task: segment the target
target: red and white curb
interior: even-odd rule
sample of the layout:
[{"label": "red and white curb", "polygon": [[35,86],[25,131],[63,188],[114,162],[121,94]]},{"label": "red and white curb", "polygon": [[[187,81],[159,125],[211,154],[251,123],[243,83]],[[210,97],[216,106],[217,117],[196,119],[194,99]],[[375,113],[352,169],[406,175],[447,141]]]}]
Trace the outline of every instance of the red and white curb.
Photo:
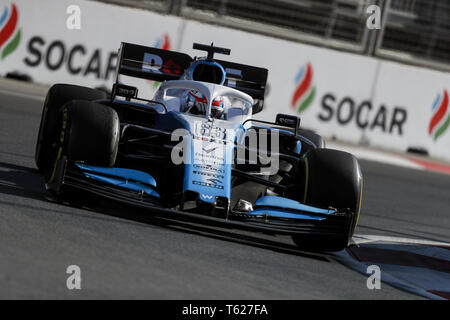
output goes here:
[{"label": "red and white curb", "polygon": [[441,163],[431,160],[413,157],[414,156],[391,153],[383,151],[371,149],[364,147],[343,144],[332,142],[327,142],[327,147],[344,151],[351,153],[359,159],[374,161],[398,166],[420,170],[427,170],[441,173],[450,174],[450,164]]},{"label": "red and white curb", "polygon": [[405,159],[421,167],[422,169],[427,170],[443,173],[450,174],[450,165],[446,164],[439,163],[427,160],[418,159],[406,156],[405,155]]},{"label": "red and white curb", "polygon": [[379,266],[381,273],[381,281],[406,291],[425,297],[432,299],[445,300],[450,300],[450,244],[448,243],[403,238],[367,235],[355,235],[352,240],[357,244],[332,255],[334,259],[350,268],[367,275],[367,268],[372,265]]}]

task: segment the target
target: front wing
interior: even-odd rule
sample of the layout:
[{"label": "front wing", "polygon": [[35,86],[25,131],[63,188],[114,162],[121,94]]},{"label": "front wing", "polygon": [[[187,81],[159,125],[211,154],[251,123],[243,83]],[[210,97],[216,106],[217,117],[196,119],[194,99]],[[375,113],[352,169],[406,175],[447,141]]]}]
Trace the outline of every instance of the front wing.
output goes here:
[{"label": "front wing", "polygon": [[[161,200],[144,192],[113,185],[86,176],[83,171],[63,157],[58,162],[56,170],[56,177],[52,185],[47,185],[48,189],[58,192],[68,187],[83,191],[131,206],[148,209],[153,216],[192,222],[197,222],[212,226],[272,234],[289,235],[346,236],[350,240],[352,228],[354,224],[355,214],[349,210],[341,211],[335,211],[331,214],[325,214],[306,212],[295,212],[301,216],[309,216],[313,215],[316,219],[306,218],[289,218],[271,215],[272,208],[259,209],[260,214],[256,215],[235,212],[231,211],[226,218],[219,218],[165,207]],[[294,214],[291,210],[286,210],[287,216]]]}]

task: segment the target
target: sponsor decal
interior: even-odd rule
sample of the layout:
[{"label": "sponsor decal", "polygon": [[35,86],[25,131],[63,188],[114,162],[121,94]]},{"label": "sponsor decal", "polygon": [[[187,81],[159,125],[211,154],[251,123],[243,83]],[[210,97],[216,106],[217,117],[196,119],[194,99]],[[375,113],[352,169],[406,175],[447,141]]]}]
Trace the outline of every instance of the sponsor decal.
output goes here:
[{"label": "sponsor decal", "polygon": [[428,133],[433,139],[435,141],[443,135],[447,130],[450,124],[450,114],[448,109],[449,105],[449,100],[448,91],[444,89],[442,94],[438,94],[432,106],[432,116],[430,120],[428,129]]},{"label": "sponsor decal", "polygon": [[213,197],[214,196],[203,194],[201,194],[201,196],[204,200],[205,199],[211,200]]},{"label": "sponsor decal", "polygon": [[205,172],[201,171],[193,170],[193,174],[195,174],[208,177],[223,179],[225,178],[224,175],[217,174],[213,173]]},{"label": "sponsor decal", "polygon": [[316,88],[313,84],[313,66],[308,62],[305,66],[301,67],[295,79],[296,88],[291,101],[291,107],[297,110],[298,114],[304,112],[312,103],[315,97],[316,92]]},{"label": "sponsor decal", "polygon": [[201,181],[192,181],[193,186],[194,185],[197,185],[207,187],[219,189],[223,190],[225,188],[223,187],[225,186],[212,183],[209,183]]},{"label": "sponsor decal", "polygon": [[390,134],[402,136],[404,132],[404,126],[407,121],[408,117],[407,109],[400,106],[389,107],[384,104],[378,106],[373,104],[372,100],[364,100],[359,102],[351,96],[345,96],[341,98],[332,93],[325,93],[321,100],[321,110],[318,115],[318,119],[323,122],[329,122],[334,120],[341,126],[346,126],[350,124],[356,125],[357,128],[361,130],[379,131]]},{"label": "sponsor decal", "polygon": [[80,75],[84,77],[90,76],[100,80],[110,80],[115,73],[118,56],[117,51],[106,52],[106,56],[103,49],[98,48],[91,50],[81,43],[70,46],[62,40],[54,40],[48,41],[40,35],[32,36],[27,45],[28,54],[23,60],[26,66],[34,68],[43,65],[50,71],[58,71],[65,68],[70,75]]},{"label": "sponsor decal", "polygon": [[206,153],[211,153],[211,152],[216,150],[217,148],[217,146],[215,146],[210,149],[206,149],[205,147],[201,149]]},{"label": "sponsor decal", "polygon": [[208,178],[207,181],[213,184],[214,184],[218,185],[222,183],[222,181],[218,179],[214,178]]},{"label": "sponsor decal", "polygon": [[[226,140],[227,138],[227,129],[218,126],[212,125],[207,121],[201,123],[197,122],[195,124],[195,134],[196,134],[202,137],[209,137]],[[206,97],[205,100],[206,102]]]},{"label": "sponsor decal", "polygon": [[[225,174],[225,170],[221,167],[213,166],[207,164],[205,165],[194,164],[193,167],[197,169],[202,170],[214,172]],[[194,173],[199,173],[196,171],[194,171]],[[222,176],[221,176],[222,178],[224,177]]]},{"label": "sponsor decal", "polygon": [[5,7],[0,17],[0,56],[2,60],[4,59],[16,50],[20,42],[21,38],[21,30],[18,25],[19,15],[18,9],[13,2],[10,7]]},{"label": "sponsor decal", "polygon": [[[317,116],[321,122],[328,122],[335,121],[341,126],[345,126],[352,124],[361,130],[375,130],[390,134],[396,134],[402,137],[404,130],[404,126],[408,118],[407,109],[400,106],[389,107],[384,104],[378,106],[373,105],[373,101],[369,100],[358,101],[354,98],[348,95],[339,98],[335,93],[325,92],[320,99],[320,105],[321,109]],[[314,72],[312,64],[309,62],[301,67],[295,78],[296,88],[292,97],[291,106],[297,113],[301,113],[308,109],[314,101],[317,93],[314,81]]]},{"label": "sponsor decal", "polygon": [[[99,80],[103,80],[107,81],[112,79],[115,73],[118,59],[118,51],[106,51],[101,48],[92,48],[81,43],[69,45],[62,39],[55,39],[49,40],[40,35],[36,35],[31,37],[27,44],[27,54],[24,58],[23,61],[27,67],[35,68],[43,65],[47,69],[53,72],[63,70],[74,76],[93,77]],[[169,37],[164,35],[161,46],[164,47],[170,47]]]}]

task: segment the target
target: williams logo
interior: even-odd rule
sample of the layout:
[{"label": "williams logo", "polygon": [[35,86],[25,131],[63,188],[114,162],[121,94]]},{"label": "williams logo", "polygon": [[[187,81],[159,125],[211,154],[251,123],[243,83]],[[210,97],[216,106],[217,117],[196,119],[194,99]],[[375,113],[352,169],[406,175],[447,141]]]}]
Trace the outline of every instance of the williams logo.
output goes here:
[{"label": "williams logo", "polygon": [[448,110],[449,104],[449,99],[447,90],[444,89],[442,94],[438,94],[432,106],[432,110],[433,114],[429,124],[428,132],[431,137],[436,141],[441,135],[445,133],[448,128],[450,124],[450,115]]},{"label": "williams logo", "polygon": [[18,46],[20,42],[21,36],[21,30],[18,26],[18,19],[19,17],[17,8],[15,4],[12,4],[11,7],[6,7],[1,15],[0,20],[0,56],[2,60],[15,51]]},{"label": "williams logo", "polygon": [[312,84],[313,76],[313,69],[310,63],[308,63],[300,69],[295,79],[296,89],[292,98],[291,105],[292,109],[297,109],[297,112],[300,113],[306,110],[310,106],[314,99],[316,92],[316,87]]}]

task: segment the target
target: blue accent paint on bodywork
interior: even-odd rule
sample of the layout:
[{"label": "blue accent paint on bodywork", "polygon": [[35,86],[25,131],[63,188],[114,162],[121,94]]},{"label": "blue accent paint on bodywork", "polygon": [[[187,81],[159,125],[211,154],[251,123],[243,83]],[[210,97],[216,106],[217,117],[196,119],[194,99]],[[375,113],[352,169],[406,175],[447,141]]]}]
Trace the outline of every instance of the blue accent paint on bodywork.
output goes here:
[{"label": "blue accent paint on bodywork", "polygon": [[248,213],[250,215],[265,215],[277,217],[321,220],[325,219],[324,215],[331,215],[337,211],[333,210],[318,208],[303,204],[297,201],[281,197],[273,196],[266,196],[257,200],[254,205],[255,210]]},{"label": "blue accent paint on bodywork", "polygon": [[210,203],[214,203],[217,197],[224,197],[230,200],[231,188],[231,180],[232,160],[234,147],[234,143],[229,141],[211,141],[207,138],[199,135],[195,131],[186,141],[186,155],[187,163],[185,164],[184,191],[193,191],[198,193],[201,201]]},{"label": "blue accent paint on bodywork", "polygon": [[273,196],[265,196],[260,198],[255,202],[254,207],[277,207],[283,209],[288,209],[323,214],[331,214],[335,212],[335,210],[324,209],[311,206],[303,204],[297,201],[289,199],[283,197]]},{"label": "blue accent paint on bodywork", "polygon": [[116,177],[123,179],[130,180],[143,183],[156,188],[157,185],[155,180],[150,174],[140,171],[131,169],[123,168],[112,168],[93,166],[83,164],[79,163],[76,163],[77,166],[84,171],[87,171],[95,173],[104,174]]},{"label": "blue accent paint on bodywork", "polygon": [[[240,144],[243,145],[245,142],[245,138],[247,131],[243,125],[242,124],[238,124],[235,128],[234,130],[235,138],[234,140],[236,144]],[[235,147],[237,147],[236,145]]]},{"label": "blue accent paint on bodywork", "polygon": [[287,212],[280,209],[266,209],[262,208],[260,209],[255,209],[255,210],[248,213],[250,215],[260,216],[277,217],[281,218],[300,219],[319,220],[323,220],[326,218],[325,217],[314,215],[303,213],[299,213]]},{"label": "blue accent paint on bodywork", "polygon": [[142,191],[151,196],[158,198],[160,198],[160,195],[152,188],[140,183],[134,182],[127,180],[122,179],[118,179],[111,177],[107,177],[95,174],[84,172],[84,173],[86,177],[114,185],[120,187],[135,191]]},{"label": "blue accent paint on bodywork", "polygon": [[153,189],[157,186],[155,179],[147,173],[136,170],[124,168],[111,168],[92,166],[79,163],[75,163],[83,172],[86,177],[127,189],[135,191],[142,191],[151,196],[158,198],[161,196]]},{"label": "blue accent paint on bodywork", "polygon": [[[219,132],[223,129],[217,121],[211,121],[204,118],[195,118],[190,116],[189,121],[183,115],[173,112],[169,112],[159,116],[157,123],[158,129],[165,130],[185,129],[189,134],[184,137],[183,145],[185,149],[184,155],[185,159],[183,190],[185,192],[190,191],[198,193],[200,200],[209,203],[214,203],[217,197],[222,197],[230,199],[231,189],[231,175],[234,151],[234,146],[235,130],[225,130],[227,137],[217,137],[212,132]],[[210,129],[203,130],[203,126]]]},{"label": "blue accent paint on bodywork", "polygon": [[296,145],[294,152],[297,154],[300,154],[301,153],[301,149],[302,145],[300,140],[297,140]]}]

